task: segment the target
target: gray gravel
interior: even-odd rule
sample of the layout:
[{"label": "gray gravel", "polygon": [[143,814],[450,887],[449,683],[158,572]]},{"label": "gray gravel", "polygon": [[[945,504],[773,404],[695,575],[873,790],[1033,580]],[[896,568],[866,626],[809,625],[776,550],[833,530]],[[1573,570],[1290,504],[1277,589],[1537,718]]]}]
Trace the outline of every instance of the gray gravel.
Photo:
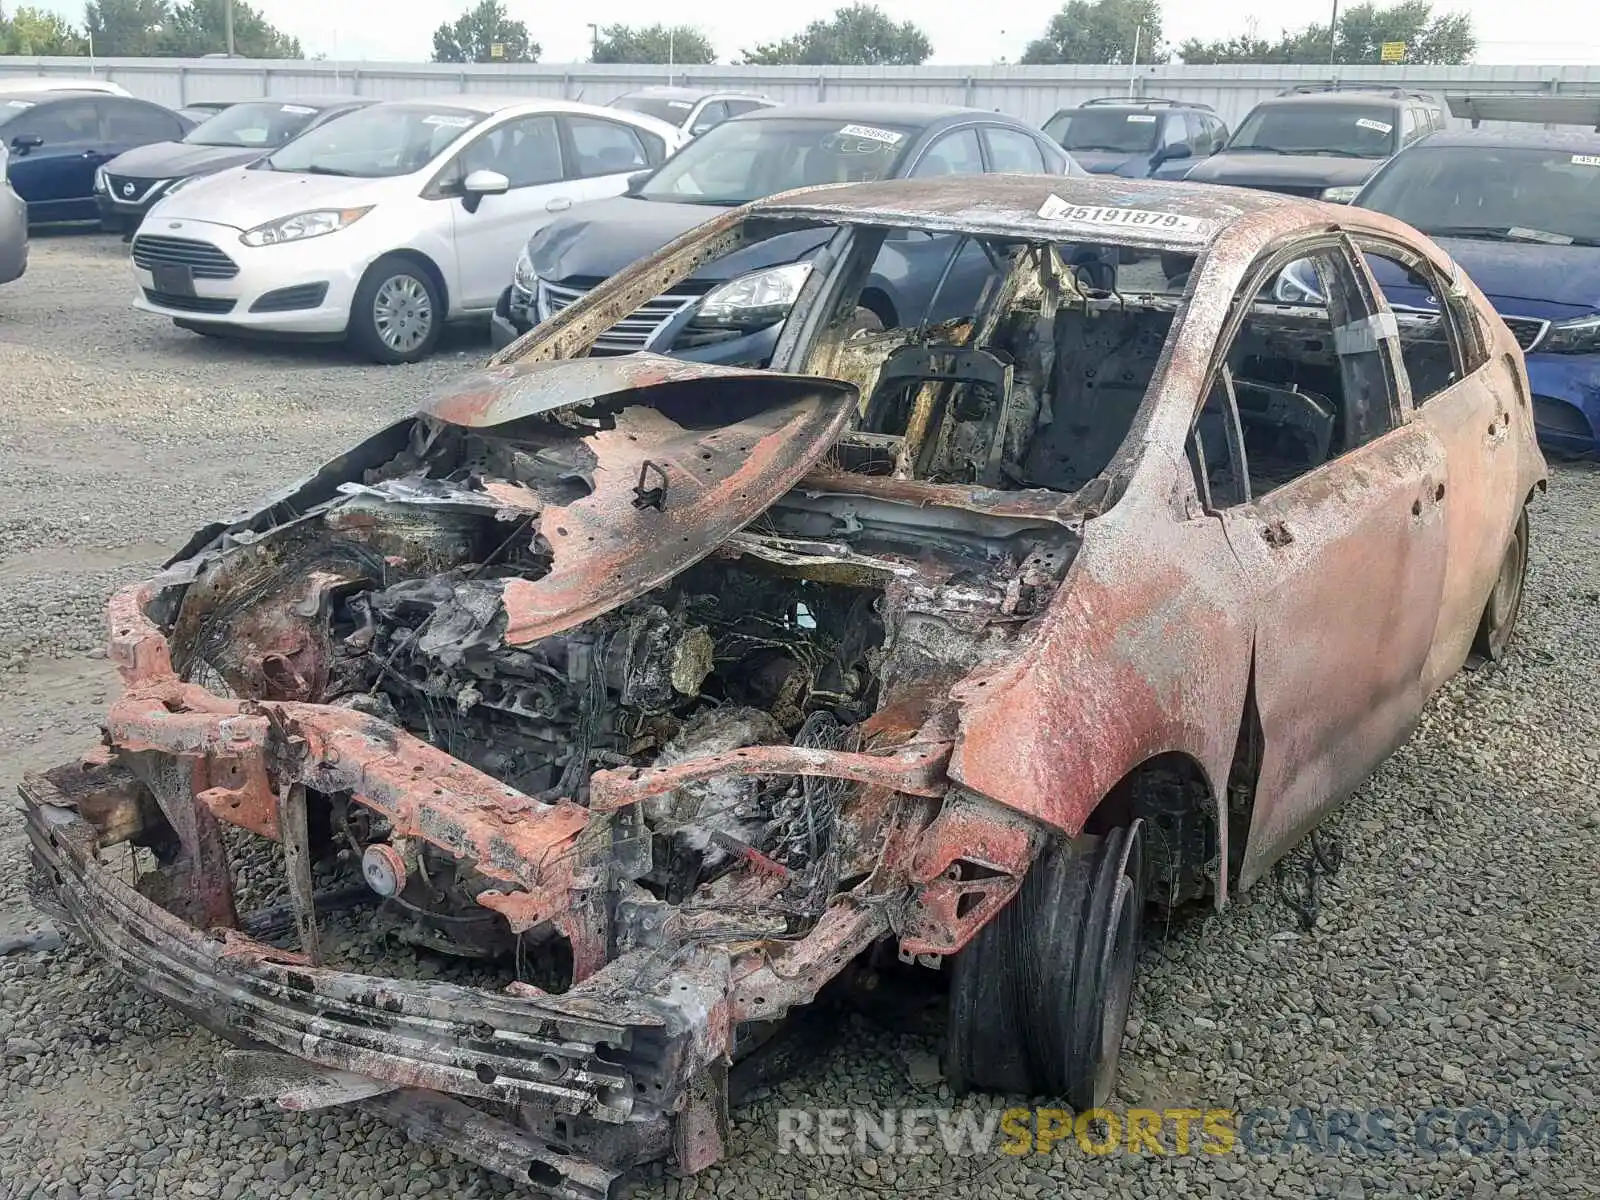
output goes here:
[{"label": "gray gravel", "polygon": [[[1430,707],[1420,730],[1329,826],[1344,852],[1310,933],[1268,883],[1229,911],[1157,930],[1145,953],[1124,1062],[1123,1101],[1155,1107],[1394,1110],[1403,1131],[1433,1106],[1560,1114],[1559,1146],[1472,1155],[1446,1140],[1437,1152],[1091,1157],[1068,1145],[1047,1157],[809,1159],[776,1153],[778,1107],[944,1106],[952,1102],[930,1065],[935,1039],[848,1020],[838,1045],[766,1097],[736,1112],[735,1156],[691,1183],[643,1181],[638,1194],[794,1198],[982,1191],[995,1196],[1503,1197],[1600,1196],[1595,1062],[1600,1053],[1600,870],[1600,715],[1600,471],[1561,465],[1534,517],[1530,590],[1517,649],[1505,664],[1457,678]],[[339,349],[242,347],[202,340],[129,310],[123,247],[97,235],[38,240],[29,277],[0,291],[0,786],[8,795],[22,770],[56,762],[90,740],[110,681],[100,649],[100,605],[114,583],[136,577],[201,522],[312,466],[488,352],[476,336],[453,337],[445,353],[415,368],[355,366]],[[376,1197],[524,1195],[508,1184],[346,1111],[296,1116],[222,1098],[213,1067],[222,1044],[123,983],[71,940],[0,957],[0,1193],[7,1197]],[[0,809],[0,944],[40,929],[23,893],[24,842],[16,816]]]}]

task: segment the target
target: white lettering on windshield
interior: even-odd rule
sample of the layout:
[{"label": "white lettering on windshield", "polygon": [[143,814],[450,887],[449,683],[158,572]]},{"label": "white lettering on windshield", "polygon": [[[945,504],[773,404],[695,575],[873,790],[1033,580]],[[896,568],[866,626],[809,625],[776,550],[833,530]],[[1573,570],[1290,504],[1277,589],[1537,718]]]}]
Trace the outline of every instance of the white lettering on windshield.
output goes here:
[{"label": "white lettering on windshield", "polygon": [[852,124],[844,127],[838,131],[840,136],[861,138],[890,145],[896,145],[904,139],[904,134],[900,132],[866,125]]},{"label": "white lettering on windshield", "polygon": [[1575,165],[1582,165],[1594,167],[1600,167],[1600,155],[1593,155],[1575,154],[1571,156],[1571,163]]},{"label": "white lettering on windshield", "polygon": [[1357,127],[1375,131],[1386,136],[1393,131],[1393,125],[1369,118],[1359,118],[1354,122]]},{"label": "white lettering on windshield", "polygon": [[423,118],[423,124],[447,128],[467,128],[473,124],[473,119],[465,116],[453,116],[438,114],[433,114]]}]

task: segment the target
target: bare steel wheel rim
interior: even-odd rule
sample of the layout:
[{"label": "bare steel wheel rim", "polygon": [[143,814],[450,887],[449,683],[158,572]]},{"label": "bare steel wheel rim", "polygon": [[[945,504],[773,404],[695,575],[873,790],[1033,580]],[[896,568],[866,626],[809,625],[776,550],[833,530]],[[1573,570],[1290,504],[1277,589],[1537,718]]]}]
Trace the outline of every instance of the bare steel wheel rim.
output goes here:
[{"label": "bare steel wheel rim", "polygon": [[1490,613],[1491,629],[1498,633],[1506,627],[1517,608],[1523,573],[1523,546],[1520,531],[1514,534],[1503,560],[1491,598]]},{"label": "bare steel wheel rim", "polygon": [[398,353],[409,353],[421,346],[430,333],[434,317],[431,299],[423,282],[411,274],[398,274],[386,279],[376,291],[373,304],[374,327],[379,337],[388,348]]},{"label": "bare steel wheel rim", "polygon": [[1132,879],[1123,873],[1117,881],[1106,945],[1099,1053],[1093,1083],[1094,1105],[1099,1108],[1108,1101],[1115,1083],[1124,1031],[1131,1001],[1137,940],[1136,888]]}]

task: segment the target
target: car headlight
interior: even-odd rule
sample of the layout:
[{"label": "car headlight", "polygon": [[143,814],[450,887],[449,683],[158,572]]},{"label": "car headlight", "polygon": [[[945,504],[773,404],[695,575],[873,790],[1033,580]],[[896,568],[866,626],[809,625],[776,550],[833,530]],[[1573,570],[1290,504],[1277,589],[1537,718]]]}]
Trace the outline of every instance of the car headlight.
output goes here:
[{"label": "car headlight", "polygon": [[525,245],[520,253],[514,269],[513,280],[514,286],[521,290],[530,294],[534,292],[537,286],[538,278]]},{"label": "car headlight", "polygon": [[1335,203],[1351,203],[1362,190],[1361,184],[1324,188],[1320,194],[1320,198],[1324,201]]},{"label": "car headlight", "polygon": [[1600,314],[1552,324],[1544,339],[1535,348],[1536,352],[1545,352],[1571,354],[1583,354],[1600,352]]},{"label": "car headlight", "polygon": [[0,141],[0,181],[5,181],[9,160],[9,151],[3,141]]},{"label": "car headlight", "polygon": [[812,268],[810,262],[800,262],[750,273],[716,287],[701,301],[695,320],[697,324],[721,327],[759,328],[782,320],[793,306]]},{"label": "car headlight", "polygon": [[1274,284],[1272,294],[1275,302],[1293,305],[1321,305],[1325,301],[1319,289],[1314,270],[1309,260],[1299,260],[1291,263],[1281,271]]},{"label": "car headlight", "polygon": [[96,192],[109,193],[109,185],[106,174],[103,167],[97,167],[94,173],[93,180],[93,187]]},{"label": "car headlight", "polygon": [[260,225],[243,233],[240,239],[246,245],[259,247],[323,236],[344,229],[371,211],[372,205],[361,208],[314,210],[293,215]]}]

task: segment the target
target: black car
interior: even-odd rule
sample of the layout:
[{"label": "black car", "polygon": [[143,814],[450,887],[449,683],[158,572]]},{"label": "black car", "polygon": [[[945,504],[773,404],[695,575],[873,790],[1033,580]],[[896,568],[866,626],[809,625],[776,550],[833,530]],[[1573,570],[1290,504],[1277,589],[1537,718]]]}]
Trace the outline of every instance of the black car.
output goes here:
[{"label": "black car", "polygon": [[1192,168],[1196,159],[1207,157],[1227,143],[1229,129],[1208,104],[1160,98],[1107,97],[1090,100],[1077,107],[1059,110],[1042,127],[1089,172],[1131,178],[1181,179]]},{"label": "black car", "polygon": [[341,95],[262,99],[231,104],[189,132],[181,141],[168,141],[137,148],[107,163],[95,176],[95,189],[103,229],[131,236],[150,207],[182,182],[256,160],[311,128],[376,102],[370,98]]},{"label": "black car", "polygon": [[[757,110],[719,124],[650,173],[634,177],[626,196],[591,202],[539,230],[528,242],[493,318],[493,341],[503,347],[607,278],[720,211],[797,187],[885,179],[986,173],[1084,174],[1067,153],[1033,126],[996,112],[935,105],[838,102]],[[779,235],[721,259],[622,321],[596,343],[593,353],[625,353],[646,348],[688,359],[731,364],[765,364],[826,230],[804,230]],[[969,312],[993,268],[979,247],[961,239],[917,233],[886,241],[863,299],[862,324],[889,327],[925,314],[934,321]],[[1096,254],[1085,270],[1109,283],[1115,268]]]},{"label": "black car", "polygon": [[1338,202],[1349,202],[1375,170],[1402,148],[1447,123],[1443,109],[1433,95],[1396,88],[1352,85],[1303,86],[1254,106],[1222,151],[1195,165],[1184,177],[1191,181],[1240,186]]},{"label": "black car", "polygon": [[0,138],[9,150],[9,180],[27,205],[30,225],[93,219],[98,215],[94,186],[96,172],[103,164],[136,147],[179,139],[192,129],[192,123],[160,105],[128,97],[88,92],[43,91],[7,93],[0,97]]},{"label": "black car", "polygon": [[237,101],[194,101],[186,103],[176,110],[181,115],[197,123],[202,123],[229,107]]}]

